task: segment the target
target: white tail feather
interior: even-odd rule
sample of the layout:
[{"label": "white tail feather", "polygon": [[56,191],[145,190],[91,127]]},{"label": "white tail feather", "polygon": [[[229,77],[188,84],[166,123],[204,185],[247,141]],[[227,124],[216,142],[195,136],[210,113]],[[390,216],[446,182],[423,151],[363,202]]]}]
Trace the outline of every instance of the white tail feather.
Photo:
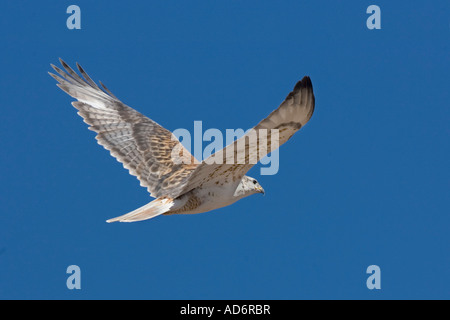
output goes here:
[{"label": "white tail feather", "polygon": [[119,221],[120,222],[132,222],[146,220],[157,216],[169,211],[171,207],[172,207],[174,203],[172,199],[166,198],[159,198],[127,214],[114,218],[107,220],[108,223]]}]

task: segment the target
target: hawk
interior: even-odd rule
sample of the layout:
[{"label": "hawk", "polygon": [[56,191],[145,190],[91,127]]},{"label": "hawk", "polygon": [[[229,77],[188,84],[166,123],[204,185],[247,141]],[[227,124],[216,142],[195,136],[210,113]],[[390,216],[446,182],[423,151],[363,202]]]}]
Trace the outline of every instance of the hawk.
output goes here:
[{"label": "hawk", "polygon": [[[96,138],[99,144],[109,151],[129,172],[137,178],[155,200],[127,214],[106,221],[132,222],[145,220],[161,215],[202,213],[230,205],[243,198],[258,193],[264,193],[263,189],[256,179],[245,175],[256,162],[272,151],[272,132],[278,132],[274,136],[278,141],[277,147],[283,144],[308,122],[314,112],[315,100],[311,80],[306,76],[298,82],[280,106],[254,127],[252,132],[256,132],[257,145],[249,143],[249,132],[226,147],[200,162],[188,152],[171,132],[137,111],[123,103],[100,82],[101,88],[93,81],[77,62],[77,67],[81,76],[60,59],[63,69],[51,64],[58,75],[48,72],[58,82],[57,86],[78,101],[71,102],[91,130],[97,133]],[[260,132],[265,130],[265,140]],[[257,161],[249,161],[252,155]]]}]

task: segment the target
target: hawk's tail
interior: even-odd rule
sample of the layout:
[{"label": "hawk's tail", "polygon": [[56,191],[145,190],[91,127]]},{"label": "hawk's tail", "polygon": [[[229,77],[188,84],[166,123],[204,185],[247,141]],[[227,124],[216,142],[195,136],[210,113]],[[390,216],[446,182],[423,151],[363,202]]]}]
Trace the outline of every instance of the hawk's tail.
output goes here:
[{"label": "hawk's tail", "polygon": [[119,221],[120,222],[132,222],[146,220],[157,216],[169,211],[174,204],[173,200],[169,198],[158,198],[144,206],[133,211],[127,214],[111,219],[107,220],[108,223]]}]

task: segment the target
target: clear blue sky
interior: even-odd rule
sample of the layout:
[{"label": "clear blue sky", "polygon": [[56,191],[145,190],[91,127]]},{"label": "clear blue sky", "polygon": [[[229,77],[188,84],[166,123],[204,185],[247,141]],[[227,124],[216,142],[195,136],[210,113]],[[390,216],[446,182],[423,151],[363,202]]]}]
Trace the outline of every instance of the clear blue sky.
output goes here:
[{"label": "clear blue sky", "polygon": [[[113,1],[3,1],[0,22],[1,60],[0,183],[0,298],[79,299],[137,298],[144,299],[339,299],[450,298],[449,96],[450,3],[446,1],[293,1],[144,1],[137,3]],[[280,150],[280,170],[275,176],[260,176],[258,165],[249,172],[264,186],[267,196],[255,195],[226,208],[200,215],[162,217],[136,224],[106,224],[105,220],[128,212],[150,201],[147,191],[100,146],[70,104],[72,99],[57,88],[47,73],[60,56],[72,65],[79,61],[94,80],[104,82],[120,99],[169,129],[192,128],[194,120],[202,120],[204,128],[250,128],[276,108],[300,78],[310,75],[316,98],[316,111],[310,122]],[[66,8],[73,3],[81,6],[81,30],[66,29]],[[81,266],[81,291],[66,289],[66,268],[73,264]],[[377,264],[381,269],[381,290],[366,289],[366,267]],[[366,8],[373,3],[381,7],[381,30],[368,30]]]}]

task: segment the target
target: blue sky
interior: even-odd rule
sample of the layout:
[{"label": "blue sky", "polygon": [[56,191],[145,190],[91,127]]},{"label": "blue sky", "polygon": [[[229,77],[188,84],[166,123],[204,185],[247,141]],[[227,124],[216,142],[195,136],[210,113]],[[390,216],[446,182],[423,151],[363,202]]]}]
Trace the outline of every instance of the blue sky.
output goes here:
[{"label": "blue sky", "polygon": [[[114,1],[9,1],[2,4],[0,43],[1,71],[0,174],[0,299],[387,299],[450,298],[449,167],[449,1],[289,1],[150,1],[135,3]],[[140,223],[108,225],[105,220],[128,212],[150,201],[146,189],[100,146],[70,104],[72,99],[56,87],[47,73],[60,56],[72,65],[78,61],[95,81],[102,80],[120,99],[169,129],[193,128],[194,119],[203,121],[204,128],[250,128],[276,108],[303,75],[311,76],[316,98],[316,111],[310,122],[280,150],[280,171],[274,176],[259,176],[259,165],[248,172],[263,185],[267,196],[255,195],[216,211],[199,215],[161,217]],[[81,6],[81,30],[66,29],[67,7],[73,3]],[[381,290],[366,289],[366,268],[372,264],[381,267]],[[66,267],[77,264],[81,269],[81,290],[66,289]],[[366,8],[373,3],[381,8],[381,30],[368,30]]]}]

